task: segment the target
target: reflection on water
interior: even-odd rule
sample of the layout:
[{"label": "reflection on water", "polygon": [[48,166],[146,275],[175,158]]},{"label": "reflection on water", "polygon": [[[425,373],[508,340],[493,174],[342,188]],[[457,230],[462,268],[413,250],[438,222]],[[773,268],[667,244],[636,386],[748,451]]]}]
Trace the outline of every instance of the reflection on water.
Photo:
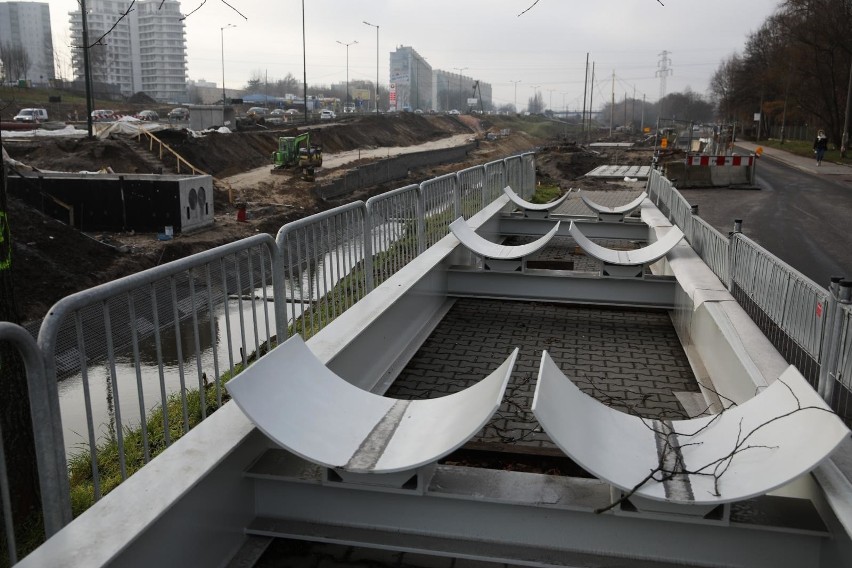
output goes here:
[{"label": "reflection on water", "polygon": [[[164,405],[169,395],[185,389],[202,389],[205,381],[229,371],[275,334],[275,316],[272,302],[262,301],[264,297],[272,299],[272,289],[255,290],[255,302],[230,298],[226,304],[215,304],[212,321],[206,306],[198,311],[196,328],[191,317],[183,321],[177,330],[169,324],[161,329],[159,345],[153,334],[147,334],[138,342],[138,356],[129,348],[115,357],[115,375],[118,379],[116,389],[111,386],[109,361],[105,361],[86,369],[91,402],[91,418],[87,417],[82,374],[78,373],[58,382],[66,453],[73,454],[89,449],[88,424],[90,419],[97,443],[114,434],[119,417],[123,427],[137,427],[150,410]],[[325,296],[364,259],[363,242],[350,240],[308,263],[308,267],[285,279],[286,313],[288,324],[292,324],[307,309]],[[407,223],[395,220],[374,227],[373,254],[385,252],[405,234]]]},{"label": "reflection on water", "polygon": [[[172,326],[162,331],[159,352],[155,340],[151,337],[139,342],[138,368],[131,350],[116,355],[115,365],[118,382],[117,392],[113,392],[109,380],[109,363],[105,361],[89,368],[87,373],[92,409],[92,421],[97,440],[106,439],[115,426],[117,404],[123,427],[140,425],[140,407],[147,414],[153,409],[162,405],[165,397],[180,390],[182,380],[187,389],[198,389],[205,375],[212,381],[215,376],[227,372],[242,360],[242,350],[244,343],[246,357],[254,352],[257,345],[267,341],[275,332],[274,312],[271,303],[265,311],[261,301],[255,301],[256,319],[250,301],[229,300],[227,318],[223,304],[215,309],[212,327],[209,317],[198,319],[198,349],[191,319],[180,324],[180,342],[177,341],[177,333]],[[82,375],[78,374],[58,382],[66,453],[70,454],[88,450],[87,418]],[[245,331],[241,332],[241,313]],[[158,361],[162,361],[162,373],[160,369]]]}]

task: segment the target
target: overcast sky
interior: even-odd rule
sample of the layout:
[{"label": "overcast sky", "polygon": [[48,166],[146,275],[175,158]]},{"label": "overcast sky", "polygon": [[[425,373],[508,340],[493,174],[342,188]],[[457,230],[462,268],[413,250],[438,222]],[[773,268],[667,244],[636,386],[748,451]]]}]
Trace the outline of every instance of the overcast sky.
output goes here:
[{"label": "overcast sky", "polygon": [[[686,0],[650,0],[543,0],[519,17],[535,0],[310,0],[305,3],[308,84],[315,85],[346,81],[346,47],[337,43],[359,42],[349,47],[349,79],[376,79],[376,28],[363,24],[363,20],[379,26],[379,75],[382,85],[388,82],[389,53],[401,45],[411,46],[434,67],[454,72],[465,67],[463,74],[492,84],[495,105],[517,102],[523,108],[535,89],[541,92],[546,106],[582,108],[586,52],[596,64],[594,106],[611,99],[614,82],[616,100],[633,95],[655,102],[660,96],[661,80],[656,76],[662,53],[667,50],[671,75],[666,78],[666,93],[679,92],[688,88],[705,95],[710,78],[722,60],[742,50],[747,34],[757,29],[779,4],[779,0],[716,0],[712,3]],[[302,79],[302,3],[295,0],[227,0],[240,14],[220,0],[209,0],[186,20],[188,77],[222,84],[222,35],[226,86],[242,87],[254,71],[267,74],[270,80],[290,74]],[[77,6],[76,0],[49,0],[55,48],[68,50],[68,13]],[[203,0],[182,1],[184,15],[198,6]],[[229,24],[238,26],[221,32],[221,28]]]}]

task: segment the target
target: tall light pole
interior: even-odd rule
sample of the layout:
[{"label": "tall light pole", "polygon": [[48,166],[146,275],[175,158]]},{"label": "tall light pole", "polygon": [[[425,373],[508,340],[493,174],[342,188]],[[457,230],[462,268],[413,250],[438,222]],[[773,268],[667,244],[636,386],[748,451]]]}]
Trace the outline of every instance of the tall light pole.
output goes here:
[{"label": "tall light pole", "polygon": [[303,90],[304,112],[304,120],[306,124],[308,121],[308,104],[307,91],[306,68],[306,44],[305,19],[304,0],[302,0],[301,4],[303,47]]},{"label": "tall light pole", "polygon": [[357,40],[347,43],[342,42],[338,40],[337,43],[346,46],[346,94],[344,106],[344,112],[349,103],[349,46],[358,43]]},{"label": "tall light pole", "polygon": [[521,82],[521,80],[512,80],[509,82],[514,83],[514,102],[515,110],[516,114],[518,112],[517,101],[517,84]]},{"label": "tall light pole", "polygon": [[379,32],[380,26],[372,24],[364,20],[363,23],[369,26],[376,28],[377,39],[376,40],[376,59],[377,57],[376,71],[377,75],[376,76],[375,97],[376,111],[377,117],[379,114]]},{"label": "tall light pole", "polygon": [[223,121],[224,119],[224,109],[226,105],[226,89],[225,80],[224,47],[224,29],[236,27],[236,25],[232,24],[228,24],[220,28],[221,44],[222,70],[223,83],[222,88],[223,95],[222,99],[223,107]]},{"label": "tall light pole", "polygon": [[456,68],[454,67],[453,69],[458,71],[459,73],[459,104],[461,107],[462,99],[461,89],[462,77],[462,71],[469,69],[470,68],[464,67],[466,68]]}]

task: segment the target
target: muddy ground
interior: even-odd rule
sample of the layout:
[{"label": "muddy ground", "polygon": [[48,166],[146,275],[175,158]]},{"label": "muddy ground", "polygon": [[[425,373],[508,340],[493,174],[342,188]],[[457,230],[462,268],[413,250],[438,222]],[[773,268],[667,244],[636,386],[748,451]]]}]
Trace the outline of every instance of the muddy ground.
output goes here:
[{"label": "muddy ground", "polygon": [[[204,138],[190,138],[180,132],[162,134],[162,138],[193,164],[217,177],[214,227],[189,234],[180,234],[170,241],[158,241],[156,234],[110,233],[82,233],[45,216],[10,196],[8,211],[13,244],[13,274],[15,298],[22,322],[41,319],[55,302],[71,293],[261,232],[275,234],[285,223],[354,200],[359,200],[402,186],[539,147],[546,147],[537,159],[540,180],[560,185],[564,189],[578,186],[577,179],[598,165],[610,162],[614,157],[586,151],[578,146],[535,138],[517,130],[507,137],[487,142],[483,136],[489,125],[473,117],[421,117],[413,114],[394,117],[372,117],[358,122],[324,125],[315,133],[327,156],[358,149],[417,145],[426,141],[463,139],[462,133],[481,141],[478,149],[464,162],[412,171],[409,179],[368,188],[336,201],[320,201],[311,192],[313,184],[285,174],[234,189],[228,178],[267,166],[278,136],[286,133],[260,131],[209,135]],[[63,171],[94,171],[107,167],[118,173],[149,173],[151,161],[142,159],[126,140],[44,140],[37,142],[3,144],[13,158],[36,168]],[[618,163],[649,164],[650,156],[644,151],[618,156]],[[238,223],[232,200],[248,203],[248,221]],[[351,162],[337,168],[322,169],[317,182],[357,163]],[[604,187],[606,182],[583,179],[583,187]]]}]

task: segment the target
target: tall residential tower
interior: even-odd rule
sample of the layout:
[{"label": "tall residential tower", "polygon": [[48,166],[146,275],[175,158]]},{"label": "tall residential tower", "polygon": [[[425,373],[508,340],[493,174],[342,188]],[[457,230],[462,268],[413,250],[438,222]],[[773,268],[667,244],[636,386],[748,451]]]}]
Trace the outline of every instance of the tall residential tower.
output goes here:
[{"label": "tall residential tower", "polygon": [[[172,0],[139,0],[134,9],[125,15],[126,4],[108,0],[89,0],[87,7],[89,11],[88,20],[91,70],[94,81],[117,85],[126,97],[141,91],[158,101],[185,101],[187,72],[185,28],[179,2]],[[70,13],[71,32],[74,45],[83,46],[81,14],[78,10]],[[72,56],[77,77],[83,77],[83,53],[77,48]]]},{"label": "tall residential tower", "polygon": [[[22,48],[27,54],[29,66],[21,71],[20,76],[13,77],[7,76],[6,81],[26,79],[36,83],[46,83],[55,78],[54,59],[49,7],[47,2],[2,2],[0,6],[0,44],[14,48]],[[10,67],[9,62],[2,62],[8,75]]]}]

